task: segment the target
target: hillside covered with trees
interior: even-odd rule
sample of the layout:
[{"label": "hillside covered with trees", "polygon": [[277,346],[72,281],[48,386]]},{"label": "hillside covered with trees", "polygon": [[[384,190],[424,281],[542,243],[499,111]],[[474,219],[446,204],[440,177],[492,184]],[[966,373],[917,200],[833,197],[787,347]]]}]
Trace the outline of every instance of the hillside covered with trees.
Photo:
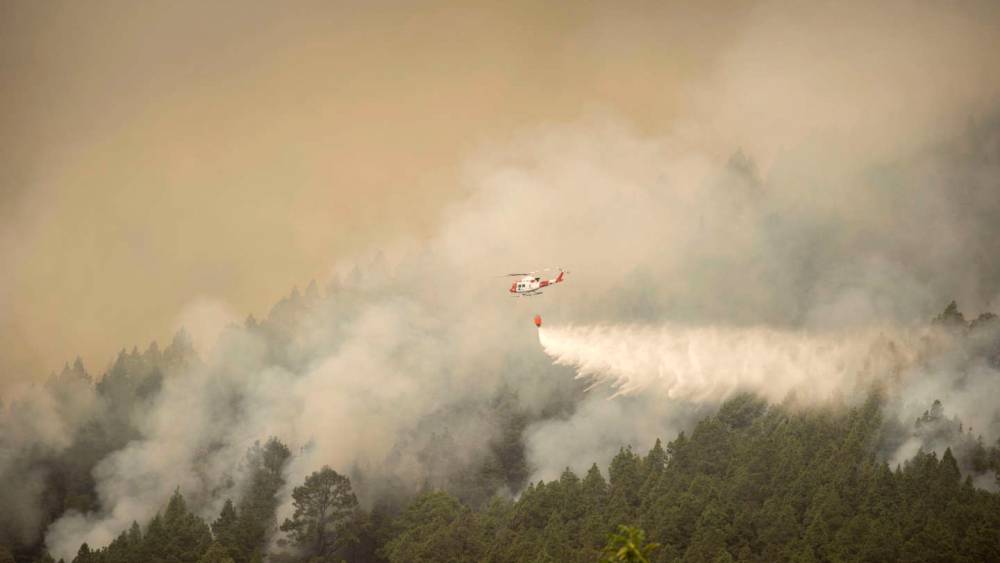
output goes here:
[{"label": "hillside covered with trees", "polygon": [[[482,409],[503,427],[486,444],[487,455],[473,463],[461,462],[450,432],[433,433],[417,455],[428,471],[417,490],[374,474],[362,467],[315,468],[302,482],[288,482],[289,469],[300,454],[276,437],[263,437],[245,452],[240,465],[247,479],[239,494],[225,499],[219,511],[206,515],[204,499],[185,498],[180,486],[150,520],[132,522],[108,545],[80,545],[72,563],[180,562],[211,563],[374,561],[595,561],[608,554],[620,524],[645,537],[650,561],[1000,561],[1000,495],[996,491],[1000,444],[986,443],[938,400],[905,428],[884,417],[887,398],[878,386],[860,403],[835,402],[817,409],[770,403],[748,393],[732,397],[686,432],[634,448],[626,443],[606,468],[595,463],[582,475],[567,468],[557,480],[532,482],[521,433],[533,415],[520,408],[513,391],[501,389]],[[26,528],[24,490],[41,490],[39,520],[45,524],[66,513],[101,509],[94,474],[101,459],[141,436],[135,415],[154,401],[172,372],[195,367],[200,361],[183,331],[162,352],[155,344],[143,353],[123,351],[96,384],[79,361],[51,377],[45,391],[64,409],[73,409],[90,388],[103,406],[74,431],[71,444],[60,450],[7,447],[7,474],[38,476],[37,481],[6,480],[1,486],[0,562],[50,562],[39,528]],[[303,307],[311,291],[282,302],[265,322],[249,319],[241,330],[265,333],[276,362],[289,361],[289,340],[280,322]],[[919,436],[924,443],[950,444],[939,453],[921,451],[893,465],[886,461],[902,435]],[[968,323],[952,303],[934,323],[973,334],[996,321],[988,314]],[[981,361],[994,365],[1000,349],[992,339],[973,348]],[[553,417],[573,406],[555,401],[545,414]],[[12,404],[10,420],[25,420],[24,405]],[[282,497],[291,499],[291,509],[281,510]]]},{"label": "hillside covered with trees", "polygon": [[[881,425],[879,394],[873,393],[862,407],[852,409],[799,412],[743,394],[728,401],[713,415],[664,445],[659,440],[643,455],[625,446],[607,468],[594,465],[582,476],[567,469],[557,481],[532,483],[515,499],[495,497],[477,506],[468,506],[446,490],[426,490],[400,506],[376,504],[372,509],[361,509],[348,478],[325,466],[294,488],[294,515],[280,523],[275,520],[276,493],[283,484],[282,469],[293,454],[276,438],[255,446],[246,455],[255,475],[247,496],[234,504],[231,500],[211,523],[191,513],[179,491],[151,522],[135,523],[108,546],[81,546],[74,563],[309,561],[596,561],[618,523],[639,526],[659,547],[651,552],[653,561],[1000,561],[1000,495],[975,488],[971,476],[962,477],[955,452],[921,453],[896,468],[876,458]],[[1000,450],[978,444],[963,455],[979,456],[984,469],[998,467]],[[274,532],[279,539],[273,555],[266,555]]]}]

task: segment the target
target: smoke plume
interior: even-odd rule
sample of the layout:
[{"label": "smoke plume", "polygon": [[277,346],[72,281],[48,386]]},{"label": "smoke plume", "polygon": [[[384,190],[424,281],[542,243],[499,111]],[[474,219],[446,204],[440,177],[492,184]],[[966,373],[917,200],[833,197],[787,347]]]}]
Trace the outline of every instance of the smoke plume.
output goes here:
[{"label": "smoke plume", "polygon": [[[276,435],[295,452],[279,518],[288,513],[290,489],[324,464],[351,476],[364,504],[396,486],[413,491],[487,458],[499,437],[498,402],[517,418],[515,442],[523,445],[532,480],[607,461],[624,442],[640,446],[671,437],[734,391],[749,390],[778,402],[791,396],[807,406],[888,380],[895,387],[886,414],[907,429],[935,399],[989,437],[997,437],[996,368],[944,329],[923,326],[953,298],[975,312],[995,309],[1000,291],[1000,123],[996,117],[1000,70],[984,53],[996,52],[996,6],[972,1],[946,14],[934,4],[888,3],[808,9],[768,3],[754,10],[698,78],[675,93],[689,112],[665,129],[651,132],[637,116],[596,111],[561,123],[545,122],[481,147],[464,165],[462,197],[444,208],[430,233],[339,258],[326,282],[291,294],[260,319],[228,326],[231,308],[200,298],[179,314],[197,339],[199,361],[175,362],[161,372],[162,385],[127,416],[137,430],[94,466],[97,506],[64,513],[44,533],[53,556],[70,558],[82,542],[102,546],[133,521],[146,522],[177,487],[201,515],[212,519],[226,498],[239,499],[245,486],[240,459],[253,442]],[[0,476],[26,485],[11,502],[27,536],[42,524],[38,488],[45,477],[23,459],[68,448],[106,407],[88,382],[72,399],[38,387],[6,391],[2,416]],[[510,299],[499,273],[567,266],[567,281],[535,299]],[[162,354],[154,348],[119,357],[138,364]],[[630,20],[613,27],[611,37],[628,37],[641,23]],[[546,319],[540,345],[529,319],[536,311]],[[261,221],[249,221],[230,235],[260,230]],[[900,443],[887,446],[887,457],[910,442],[902,429]],[[497,483],[495,491],[515,495],[517,483]],[[578,42],[603,36],[600,30],[582,30]],[[394,164],[375,160],[370,167],[385,170]],[[899,26],[900,9],[911,26]]]},{"label": "smoke plume", "polygon": [[[522,432],[533,478],[549,478],[562,469],[606,461],[622,442],[638,444],[670,436],[731,391],[747,388],[778,401],[794,390],[805,400],[843,392],[880,370],[899,371],[911,367],[922,332],[914,327],[956,296],[980,308],[995,296],[997,265],[985,259],[999,203],[993,196],[995,155],[981,143],[973,154],[932,151],[918,161],[935,169],[934,181],[908,161],[875,171],[859,163],[833,169],[840,194],[816,197],[830,187],[825,178],[801,177],[800,170],[833,166],[813,153],[790,155],[764,173],[743,152],[724,159],[678,145],[678,139],[646,138],[615,119],[600,120],[536,131],[528,139],[469,164],[470,195],[447,211],[438,233],[428,241],[402,245],[344,267],[323,292],[296,293],[268,314],[266,330],[237,327],[224,331],[201,365],[172,375],[141,422],[142,436],[100,462],[95,472],[101,509],[85,514],[67,514],[48,529],[46,542],[60,557],[72,553],[83,540],[101,546],[133,520],[145,521],[178,485],[206,517],[214,515],[224,497],[240,497],[239,457],[253,441],[273,434],[288,442],[297,455],[287,477],[291,487],[322,464],[367,476],[361,498],[371,500],[385,482],[399,481],[415,488],[442,475],[424,449],[446,435],[459,468],[484,457],[496,430],[485,407],[506,389],[531,422]],[[495,276],[513,265],[572,266],[567,281],[536,299],[511,300]],[[570,370],[554,369],[537,345],[529,319],[536,310],[553,321],[574,319],[578,328],[542,329],[542,345],[559,360],[633,395],[610,401],[573,384]],[[966,200],[952,200],[938,175],[965,179]],[[954,401],[941,397],[956,412],[986,408],[990,417],[994,406]],[[990,125],[968,133],[993,141],[998,131]],[[913,419],[913,404],[900,415]]]}]

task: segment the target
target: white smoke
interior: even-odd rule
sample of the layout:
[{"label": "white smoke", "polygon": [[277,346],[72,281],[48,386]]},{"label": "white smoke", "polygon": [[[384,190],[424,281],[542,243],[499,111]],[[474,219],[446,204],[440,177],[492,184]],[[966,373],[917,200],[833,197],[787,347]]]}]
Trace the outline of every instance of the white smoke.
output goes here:
[{"label": "white smoke", "polygon": [[[1000,272],[994,246],[1000,231],[994,126],[972,131],[982,138],[938,136],[937,124],[960,127],[984,90],[1000,91],[992,66],[986,80],[963,63],[981,60],[995,40],[963,29],[981,30],[993,18],[950,18],[938,34],[953,38],[935,59],[950,72],[946,89],[963,86],[955,100],[936,89],[913,87],[911,48],[937,52],[925,33],[896,33],[893,48],[874,59],[896,71],[858,77],[849,62],[865,59],[885,34],[877,27],[844,36],[844,27],[870,18],[850,10],[798,26],[770,8],[740,40],[698,102],[696,120],[658,137],[637,133],[639,125],[600,118],[534,129],[468,165],[468,197],[444,211],[435,232],[387,262],[338,279],[339,287],[298,320],[272,314],[291,336],[279,363],[259,335],[243,330],[224,331],[204,365],[167,377],[162,393],[141,417],[140,438],[101,461],[96,470],[101,509],[89,514],[67,514],[49,528],[46,541],[56,557],[71,557],[83,540],[100,546],[135,519],[144,524],[178,486],[202,515],[212,518],[224,497],[240,495],[239,459],[253,441],[276,435],[298,454],[287,476],[291,487],[325,463],[345,473],[354,465],[378,467],[394,455],[399,475],[416,483],[425,475],[413,448],[436,431],[449,429],[464,460],[480,455],[495,426],[475,408],[507,385],[521,408],[539,418],[555,397],[571,407],[527,428],[523,437],[534,476],[552,476],[565,467],[603,463],[623,441],[646,447],[656,436],[667,439],[702,409],[738,390],[752,390],[778,401],[793,393],[804,403],[837,396],[881,373],[908,374],[920,354],[923,328],[900,328],[933,315],[953,297],[980,310],[996,295]],[[619,399],[567,392],[568,370],[553,369],[537,348],[529,321],[534,307],[588,325],[541,330],[544,350],[588,379],[612,386]],[[510,300],[495,273],[560,264],[574,270],[566,283],[536,300]],[[809,67],[797,54],[824,42],[843,48],[847,37],[854,48],[838,64]],[[882,115],[870,126],[869,94],[881,96],[877,108],[900,108],[896,101],[906,97],[914,111]],[[843,148],[877,132],[883,160]],[[971,392],[955,410],[978,409],[986,421],[997,409]],[[786,53],[778,98],[772,95],[770,59]],[[210,339],[227,312],[202,317]],[[937,30],[939,9],[920,11],[920,22]],[[593,323],[654,322],[676,323],[656,327]],[[939,151],[912,140],[927,138],[947,145]],[[882,23],[893,11],[872,6]],[[844,123],[831,141],[822,132]],[[758,154],[766,154],[766,167],[753,163]]]}]

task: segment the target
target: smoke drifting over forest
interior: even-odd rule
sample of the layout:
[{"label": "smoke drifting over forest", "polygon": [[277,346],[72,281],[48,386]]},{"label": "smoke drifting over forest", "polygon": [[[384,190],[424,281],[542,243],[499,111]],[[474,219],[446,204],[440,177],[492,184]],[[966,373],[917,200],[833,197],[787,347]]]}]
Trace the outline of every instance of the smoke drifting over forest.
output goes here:
[{"label": "smoke drifting over forest", "polygon": [[[355,250],[354,257],[336,260],[331,278],[280,301],[263,320],[244,321],[225,300],[197,300],[178,313],[186,329],[170,347],[120,356],[119,363],[162,362],[162,386],[119,415],[138,430],[92,470],[100,507],[67,513],[43,530],[44,482],[35,461],[76,447],[82,429],[104,423],[110,403],[76,365],[65,370],[52,385],[12,385],[3,395],[0,471],[3,481],[24,483],[0,499],[10,510],[0,523],[24,541],[40,532],[55,557],[72,557],[82,541],[103,546],[134,521],[146,522],[178,487],[198,512],[211,516],[245,487],[240,461],[251,444],[275,435],[294,451],[280,515],[290,512],[290,488],[324,464],[351,476],[363,505],[400,490],[438,484],[488,458],[515,415],[532,481],[609,459],[620,446],[669,438],[733,393],[750,390],[778,403],[793,396],[807,408],[857,402],[875,383],[888,387],[885,457],[899,460],[916,447],[943,448],[951,442],[910,432],[911,424],[936,400],[989,440],[1000,438],[1000,392],[995,329],[985,316],[977,328],[930,321],[954,298],[971,317],[1000,307],[1000,69],[983,56],[998,49],[996,7],[986,2],[945,13],[930,5],[895,4],[852,9],[827,7],[819,13],[768,4],[751,13],[740,33],[686,91],[687,116],[652,134],[612,108],[572,122],[533,126],[481,149],[463,165],[463,196],[447,205],[428,235]],[[567,282],[534,299],[509,300],[500,273],[546,266],[568,267]],[[516,495],[522,482],[496,481],[497,493]],[[899,8],[910,13],[910,28],[894,25]],[[538,334],[529,322],[536,311],[547,321]]]}]

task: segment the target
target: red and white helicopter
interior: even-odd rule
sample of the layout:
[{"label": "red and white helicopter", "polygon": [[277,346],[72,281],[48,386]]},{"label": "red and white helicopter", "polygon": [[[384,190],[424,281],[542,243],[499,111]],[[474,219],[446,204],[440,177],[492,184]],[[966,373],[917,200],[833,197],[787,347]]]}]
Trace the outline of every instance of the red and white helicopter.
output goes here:
[{"label": "red and white helicopter", "polygon": [[506,274],[505,277],[520,277],[520,279],[513,283],[509,290],[512,296],[522,297],[523,296],[528,297],[542,294],[542,289],[551,285],[564,282],[564,275],[569,272],[560,268],[558,276],[552,279],[543,279],[537,275],[539,272],[518,273]]}]

